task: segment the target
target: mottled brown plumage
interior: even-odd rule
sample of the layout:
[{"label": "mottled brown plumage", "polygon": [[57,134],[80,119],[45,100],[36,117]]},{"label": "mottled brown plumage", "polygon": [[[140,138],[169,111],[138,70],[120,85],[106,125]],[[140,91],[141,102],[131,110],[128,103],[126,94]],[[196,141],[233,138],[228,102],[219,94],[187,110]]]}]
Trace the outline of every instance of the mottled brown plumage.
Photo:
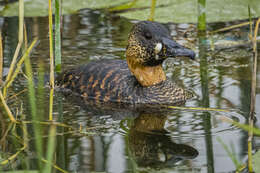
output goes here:
[{"label": "mottled brown plumage", "polygon": [[184,56],[188,56],[192,58],[195,56],[194,52],[179,45],[171,39],[169,32],[163,25],[155,22],[143,21],[134,26],[129,36],[127,49],[126,50],[126,57],[127,61],[123,60],[104,60],[92,62],[88,64],[65,72],[58,77],[58,84],[61,88],[66,89],[78,94],[86,100],[94,100],[100,102],[114,102],[132,104],[179,104],[191,97],[191,94],[178,86],[166,77],[162,67],[162,63],[167,57]]}]

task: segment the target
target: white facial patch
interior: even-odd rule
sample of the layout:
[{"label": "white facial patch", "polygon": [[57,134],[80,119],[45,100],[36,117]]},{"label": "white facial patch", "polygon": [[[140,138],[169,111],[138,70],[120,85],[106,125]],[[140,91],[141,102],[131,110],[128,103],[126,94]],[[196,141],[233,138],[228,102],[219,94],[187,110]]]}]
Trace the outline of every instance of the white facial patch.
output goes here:
[{"label": "white facial patch", "polygon": [[155,47],[155,53],[157,54],[161,51],[162,47],[162,43],[157,43]]}]

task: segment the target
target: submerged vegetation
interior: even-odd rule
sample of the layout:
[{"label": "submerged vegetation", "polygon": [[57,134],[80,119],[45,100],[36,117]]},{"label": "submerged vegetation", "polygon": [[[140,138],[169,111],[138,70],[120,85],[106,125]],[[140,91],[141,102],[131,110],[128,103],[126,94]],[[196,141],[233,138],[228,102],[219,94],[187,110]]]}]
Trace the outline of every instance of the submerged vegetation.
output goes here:
[{"label": "submerged vegetation", "polygon": [[[17,46],[11,62],[7,76],[3,78],[3,47],[1,35],[0,36],[0,99],[1,105],[0,116],[1,128],[0,149],[0,170],[17,170],[15,169],[32,170],[27,172],[44,172],[48,173],[55,169],[60,172],[67,172],[66,167],[55,162],[56,157],[59,157],[55,150],[58,144],[58,137],[68,134],[79,135],[91,135],[88,128],[84,129],[81,126],[77,128],[63,123],[61,115],[54,117],[53,105],[54,105],[55,72],[60,74],[61,70],[61,37],[62,5],[61,0],[55,0],[55,27],[53,24],[52,16],[53,12],[52,8],[53,2],[48,0],[49,38],[49,87],[46,89],[44,82],[44,65],[40,63],[37,71],[38,75],[34,75],[30,55],[37,46],[38,38],[33,38],[31,43],[27,46],[26,26],[24,22],[24,0],[19,0],[19,25],[18,30],[19,34]],[[247,165],[249,172],[253,172],[254,168],[258,166],[252,164],[255,159],[259,159],[259,151],[258,158],[252,159],[252,139],[254,135],[260,135],[260,130],[254,127],[255,111],[256,82],[257,64],[257,43],[260,18],[256,21],[254,20],[231,27],[225,28],[208,33],[207,30],[205,8],[206,0],[198,0],[200,7],[198,18],[198,24],[199,38],[201,45],[206,41],[206,37],[210,37],[214,34],[247,25],[253,26],[249,37],[253,46],[253,57],[250,112],[248,116],[249,118],[249,125],[244,125],[223,116],[222,121],[231,123],[238,127],[248,131],[248,163]],[[11,88],[22,69],[24,64],[27,87],[25,91],[28,95],[30,113],[24,112],[24,106],[29,106],[21,103],[9,104],[11,99],[18,96],[22,93],[15,93]],[[229,109],[224,109],[210,108],[209,99],[209,88],[205,82],[202,86],[206,102],[201,104],[200,107],[185,107],[169,106],[168,108],[174,110],[199,111],[205,112],[204,117],[208,116],[207,112],[213,111],[216,112],[229,112]],[[109,6],[108,11],[125,14],[124,17],[129,15],[127,9],[134,8],[139,8],[143,2],[139,0],[132,1],[118,5]],[[149,8],[149,20],[156,20],[156,11],[161,8],[161,4],[155,0],[151,0]],[[226,150],[237,167],[238,173],[241,167],[245,169],[245,164],[241,164],[241,161],[234,157],[227,146],[225,145],[225,141],[219,141],[225,150]],[[46,108],[42,100],[48,92],[49,94],[49,99],[48,112]],[[201,67],[201,75],[203,79],[208,79],[208,71]],[[207,59],[202,59],[204,53],[200,53],[200,66],[207,65]],[[33,156],[30,155],[29,149],[32,142],[35,148]],[[21,162],[22,167],[16,168],[16,161]],[[31,166],[31,160],[39,166]],[[61,158],[66,153],[59,153]],[[59,112],[62,114],[62,106]],[[205,118],[205,122],[211,122]],[[47,137],[44,132],[47,131]],[[102,127],[94,127],[98,129]],[[210,139],[206,142],[210,143]],[[37,82],[34,81],[37,77]]]}]

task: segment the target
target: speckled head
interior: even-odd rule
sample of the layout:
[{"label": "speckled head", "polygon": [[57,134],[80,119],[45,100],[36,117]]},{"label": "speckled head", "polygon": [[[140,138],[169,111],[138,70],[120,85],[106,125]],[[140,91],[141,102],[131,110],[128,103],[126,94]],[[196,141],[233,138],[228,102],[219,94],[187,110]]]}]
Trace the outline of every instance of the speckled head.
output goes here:
[{"label": "speckled head", "polygon": [[174,41],[173,41],[167,28],[161,24],[156,22],[146,21],[142,21],[134,25],[129,36],[127,49],[126,54],[127,58],[130,58],[136,62],[144,66],[156,66],[162,63],[167,57],[186,56],[194,59],[195,53],[191,50],[185,48]]},{"label": "speckled head", "polygon": [[166,76],[164,71],[162,67],[162,62],[168,57],[187,56],[193,59],[195,57],[195,53],[191,50],[187,49],[173,41],[167,28],[157,22],[143,21],[134,25],[129,36],[127,49],[126,50],[126,57],[129,69],[136,78],[141,85],[146,87],[155,85],[160,83],[166,80]]}]

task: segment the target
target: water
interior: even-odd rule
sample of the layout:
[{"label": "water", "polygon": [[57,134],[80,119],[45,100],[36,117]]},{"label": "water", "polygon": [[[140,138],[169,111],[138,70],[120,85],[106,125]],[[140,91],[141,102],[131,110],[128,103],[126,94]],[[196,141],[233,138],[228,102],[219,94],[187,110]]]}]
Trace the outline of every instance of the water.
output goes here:
[{"label": "water", "polygon": [[[217,172],[215,173],[236,171],[236,166],[227,152],[226,148],[233,152],[233,156],[241,163],[245,163],[247,155],[247,133],[222,120],[224,116],[242,123],[246,123],[250,105],[250,98],[252,51],[248,46],[239,47],[226,44],[225,40],[231,40],[233,44],[245,41],[249,28],[245,27],[228,32],[218,34],[206,39],[198,38],[195,25],[189,24],[168,24],[172,35],[178,42],[195,50],[198,56],[195,61],[183,58],[168,59],[164,64],[167,76],[181,85],[193,91],[196,97],[184,105],[188,107],[207,107],[227,109],[229,112],[191,110],[157,109],[135,109],[115,106],[100,106],[91,104],[86,105],[78,98],[63,95],[56,91],[55,96],[54,111],[55,119],[62,119],[63,123],[79,128],[84,129],[85,133],[73,132],[66,128],[59,128],[59,134],[57,138],[56,159],[56,165],[70,172],[111,172],[115,173],[128,172]],[[127,42],[127,37],[131,27],[136,22],[111,15],[107,15],[100,11],[82,10],[77,14],[63,16],[62,31],[62,69],[68,69],[97,59],[124,59],[124,53]],[[25,18],[27,26],[29,40],[37,36],[41,40],[31,56],[34,71],[37,72],[38,64],[43,60],[48,74],[48,19],[44,17]],[[17,42],[17,17],[5,17],[3,23],[3,29],[5,64],[5,70],[7,70]],[[15,92],[23,90],[27,86],[24,78],[21,74],[15,83],[13,88]],[[208,25],[208,30],[213,30],[234,24],[234,23],[216,23]],[[260,101],[260,74],[258,69],[257,77],[258,77],[256,102],[258,106]],[[18,98],[24,105],[28,104],[27,97],[25,93]],[[260,108],[256,106],[256,116],[259,117]],[[22,168],[21,162],[17,162],[17,170]],[[59,117],[59,111],[62,104],[62,117]],[[260,146],[258,140],[255,139],[256,148]],[[29,146],[29,153],[33,153],[34,149]],[[216,42],[213,50],[212,41]],[[48,100],[46,96],[46,105],[48,105]]]}]

